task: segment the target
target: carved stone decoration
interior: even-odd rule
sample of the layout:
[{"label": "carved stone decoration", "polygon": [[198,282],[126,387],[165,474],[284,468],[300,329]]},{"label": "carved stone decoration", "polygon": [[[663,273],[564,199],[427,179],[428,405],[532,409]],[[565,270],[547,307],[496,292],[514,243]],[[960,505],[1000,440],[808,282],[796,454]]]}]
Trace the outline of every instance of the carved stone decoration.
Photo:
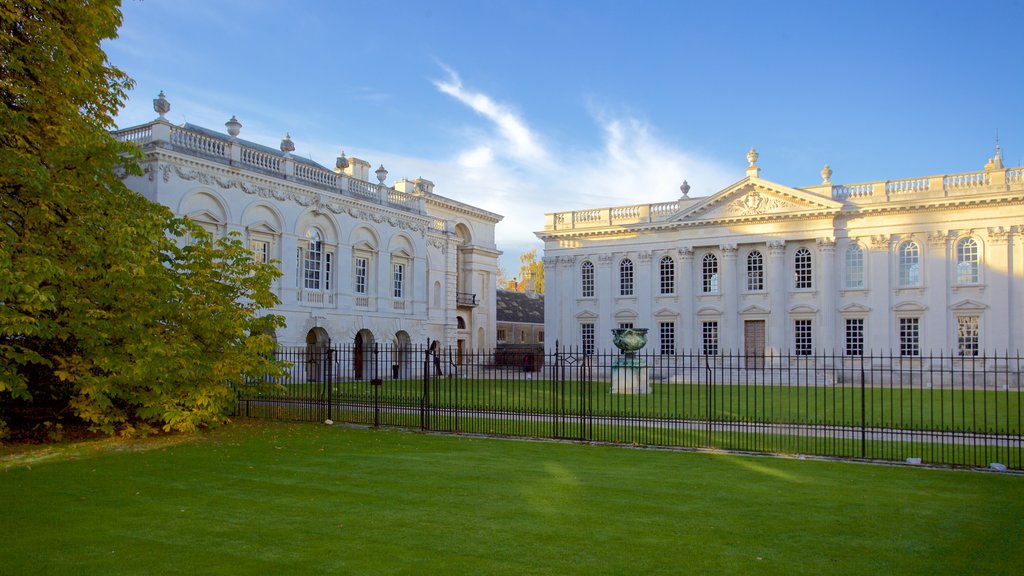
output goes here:
[{"label": "carved stone decoration", "polygon": [[1006,244],[1008,240],[1009,231],[1006,227],[1001,226],[997,227],[991,227],[987,229],[989,242],[994,245],[997,244]]},{"label": "carved stone decoration", "polygon": [[835,251],[836,242],[834,237],[823,237],[821,238],[817,238],[816,241],[817,246],[820,253],[830,253]]},{"label": "carved stone decoration", "polygon": [[680,186],[679,188],[682,194],[683,199],[684,198],[688,198],[688,194],[691,188],[687,181],[685,179],[684,181]]},{"label": "carved stone decoration", "polygon": [[683,261],[692,261],[694,253],[694,248],[691,246],[686,246],[678,248],[678,253]]},{"label": "carved stone decoration", "polygon": [[290,138],[290,133],[286,133],[286,135],[280,144],[280,148],[287,158],[290,154],[295,148],[294,142]]},{"label": "carved stone decoration", "polygon": [[749,167],[754,167],[759,157],[758,153],[753,146],[748,152],[746,157],[749,163]]},{"label": "carved stone decoration", "polygon": [[785,255],[785,240],[770,240],[765,243],[770,257],[771,256],[780,257]]},{"label": "carved stone decoration", "polygon": [[598,260],[598,264],[604,266],[610,266],[613,260],[613,256],[609,254],[599,254],[597,260]]},{"label": "carved stone decoration", "polygon": [[153,100],[153,108],[159,115],[160,119],[165,119],[165,115],[170,111],[171,107],[170,102],[166,98],[164,93],[161,89],[157,98]]},{"label": "carved stone decoration", "polygon": [[652,251],[645,251],[638,254],[638,261],[641,263],[649,263],[652,258]]},{"label": "carved stone decoration", "polygon": [[729,258],[736,258],[738,250],[738,245],[733,243],[729,243],[727,244],[720,244],[719,248],[723,253],[724,257]]},{"label": "carved stone decoration", "polygon": [[870,238],[871,247],[876,250],[888,250],[890,246],[891,237],[887,235],[872,235]]},{"label": "carved stone decoration", "polygon": [[349,162],[345,155],[344,151],[342,151],[340,156],[336,160],[336,168],[338,172],[343,172],[349,166]]},{"label": "carved stone decoration", "polygon": [[825,185],[830,184],[830,179],[833,172],[828,164],[826,163],[823,168],[821,172],[822,180],[823,178],[822,184]]},{"label": "carved stone decoration", "polygon": [[233,139],[239,135],[242,124],[237,120],[236,116],[233,115],[229,121],[225,123],[229,136]]},{"label": "carved stone decoration", "polygon": [[936,231],[928,233],[927,237],[927,241],[929,245],[938,247],[946,244],[947,239],[951,237],[954,233],[952,231],[948,233],[941,230],[936,230]]},{"label": "carved stone decoration", "polygon": [[559,261],[560,265],[565,268],[574,268],[576,261],[576,256],[560,256]]},{"label": "carved stone decoration", "polygon": [[763,214],[767,212],[777,212],[790,206],[790,205],[776,198],[770,197],[761,193],[760,191],[753,189],[740,199],[731,203],[726,207],[726,211],[730,213],[747,216]]}]

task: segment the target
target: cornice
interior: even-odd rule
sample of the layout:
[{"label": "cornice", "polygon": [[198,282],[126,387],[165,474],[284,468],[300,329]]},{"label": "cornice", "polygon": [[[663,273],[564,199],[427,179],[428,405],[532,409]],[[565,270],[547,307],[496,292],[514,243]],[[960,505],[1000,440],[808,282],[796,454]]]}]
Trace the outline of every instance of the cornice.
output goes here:
[{"label": "cornice", "polygon": [[313,207],[313,211],[347,215],[353,218],[382,224],[386,223],[396,228],[417,232],[425,236],[434,220],[433,216],[400,210],[384,205],[371,203],[355,198],[252,172],[239,167],[204,161],[161,148],[146,150],[146,159],[142,164],[145,177],[152,181],[159,178],[168,183],[172,176],[185,181],[194,180],[211,187],[216,186],[224,190],[237,189],[243,193],[279,202],[293,202],[303,207]]}]

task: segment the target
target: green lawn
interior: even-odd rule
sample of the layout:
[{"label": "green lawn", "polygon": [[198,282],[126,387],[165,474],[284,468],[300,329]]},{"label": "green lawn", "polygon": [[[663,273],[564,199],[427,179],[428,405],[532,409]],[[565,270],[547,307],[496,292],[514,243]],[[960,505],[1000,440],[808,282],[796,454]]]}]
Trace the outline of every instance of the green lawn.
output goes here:
[{"label": "green lawn", "polygon": [[[1009,434],[1020,434],[1024,428],[1024,410],[1018,390],[956,390],[916,386],[861,389],[857,386],[812,386],[721,384],[710,386],[702,384],[653,384],[649,395],[610,394],[610,384],[602,381],[585,387],[576,382],[561,383],[542,379],[533,380],[455,379],[443,378],[431,381],[430,402],[436,408],[458,407],[462,409],[599,415],[727,421],[816,424],[894,428],[913,430],[949,430]],[[418,406],[423,395],[423,385],[421,380],[384,380],[379,391],[381,402]],[[332,392],[337,402],[371,402],[375,391],[368,381],[332,383]],[[284,391],[287,395],[312,398],[323,396],[323,384],[293,384]]]},{"label": "green lawn", "polygon": [[0,499],[4,504],[4,537],[0,549],[0,574],[815,574],[1020,574],[1024,563],[1024,476],[975,472],[460,437],[243,420],[233,426],[194,438],[151,439],[133,442],[108,441],[55,447],[7,449],[0,461]]}]

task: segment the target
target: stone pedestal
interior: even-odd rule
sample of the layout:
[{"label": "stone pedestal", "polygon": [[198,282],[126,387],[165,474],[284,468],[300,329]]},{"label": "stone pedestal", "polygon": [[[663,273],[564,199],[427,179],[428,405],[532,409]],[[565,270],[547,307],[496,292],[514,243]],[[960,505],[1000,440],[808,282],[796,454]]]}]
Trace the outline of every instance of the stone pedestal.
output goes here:
[{"label": "stone pedestal", "polygon": [[615,362],[612,367],[612,379],[611,394],[650,394],[649,377],[649,367],[643,360],[630,355]]}]

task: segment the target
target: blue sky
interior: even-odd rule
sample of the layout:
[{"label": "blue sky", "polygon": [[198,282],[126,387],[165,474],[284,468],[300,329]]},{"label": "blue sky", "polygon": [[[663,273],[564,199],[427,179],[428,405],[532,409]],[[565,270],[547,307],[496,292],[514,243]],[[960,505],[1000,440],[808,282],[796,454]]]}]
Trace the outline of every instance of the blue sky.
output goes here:
[{"label": "blue sky", "polygon": [[289,131],[299,154],[331,167],[340,150],[390,170],[388,181],[421,176],[435,182],[436,192],[505,215],[496,232],[504,269],[514,276],[520,252],[541,246],[531,232],[543,228],[544,212],[674,200],[684,179],[692,185],[690,197],[711,194],[743,177],[747,149],[757,147],[763,178],[793,186],[817,185],[823,164],[830,163],[833,183],[852,183],[981,170],[999,138],[1005,164],[1018,166],[1024,158],[1024,88],[1019,27],[1024,18],[1024,1],[739,2],[515,0],[435,1],[126,0],[120,38],[105,45],[109,58],[138,82],[117,122],[123,127],[153,120],[152,99],[163,89],[172,104],[169,120],[219,128],[234,114],[243,123],[243,138],[274,146]]}]

